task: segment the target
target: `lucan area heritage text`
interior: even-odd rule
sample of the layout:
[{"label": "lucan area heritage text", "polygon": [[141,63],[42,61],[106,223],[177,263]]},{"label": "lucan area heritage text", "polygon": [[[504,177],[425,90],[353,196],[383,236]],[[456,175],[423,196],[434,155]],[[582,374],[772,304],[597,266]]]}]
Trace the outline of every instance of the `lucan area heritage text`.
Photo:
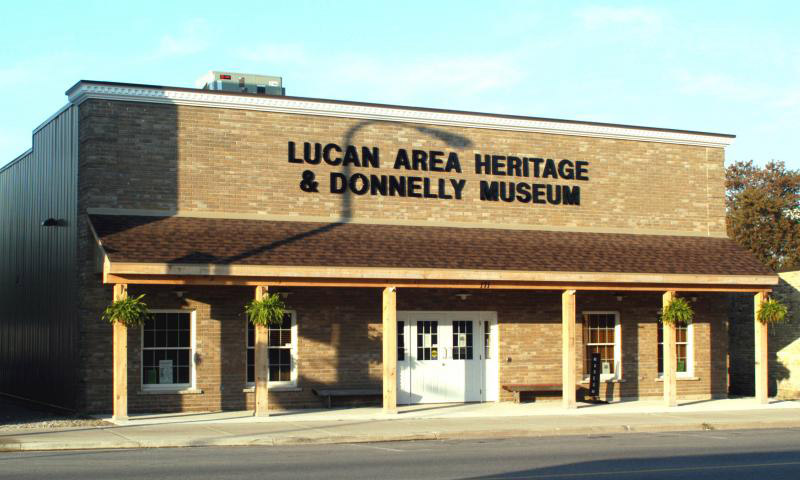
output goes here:
[{"label": "lucan area heritage text", "polygon": [[[463,172],[462,162],[457,152],[400,148],[390,156],[391,160],[382,165],[380,148],[376,146],[341,146],[335,143],[301,142],[289,141],[287,147],[288,163],[306,165],[300,176],[299,188],[306,193],[328,192],[332,194],[345,194],[421,198],[444,200],[461,200],[472,191],[481,201],[579,206],[581,202],[581,186],[562,182],[589,182],[589,161],[481,153],[474,153],[474,174],[478,175],[510,177],[508,181],[480,179],[474,191],[467,188],[469,180],[459,177]],[[340,167],[339,171],[329,172],[326,178],[310,168],[317,165]],[[430,178],[426,172],[446,173],[453,176]],[[391,167],[392,173],[372,172]]]}]

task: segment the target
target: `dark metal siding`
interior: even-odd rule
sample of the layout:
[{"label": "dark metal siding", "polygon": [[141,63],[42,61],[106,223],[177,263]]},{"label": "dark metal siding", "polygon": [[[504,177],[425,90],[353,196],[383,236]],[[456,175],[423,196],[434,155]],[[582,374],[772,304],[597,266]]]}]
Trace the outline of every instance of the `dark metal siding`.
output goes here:
[{"label": "dark metal siding", "polygon": [[[77,130],[77,107],[68,106],[34,132],[31,150],[0,170],[0,392],[6,393],[68,408],[75,408],[78,349],[77,300],[77,163],[78,153]],[[40,224],[47,218],[62,219],[67,225],[46,227]]]}]

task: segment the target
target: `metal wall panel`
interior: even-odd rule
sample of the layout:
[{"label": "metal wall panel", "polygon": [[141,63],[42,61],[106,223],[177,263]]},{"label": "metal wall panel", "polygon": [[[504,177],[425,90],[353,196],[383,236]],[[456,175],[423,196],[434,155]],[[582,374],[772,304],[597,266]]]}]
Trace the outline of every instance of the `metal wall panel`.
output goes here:
[{"label": "metal wall panel", "polygon": [[[31,150],[0,170],[0,392],[11,394],[69,408],[75,408],[77,388],[78,333],[77,314],[77,204],[78,115],[77,107],[69,106],[34,131]],[[45,227],[41,224],[47,218],[63,220],[65,225]]]}]

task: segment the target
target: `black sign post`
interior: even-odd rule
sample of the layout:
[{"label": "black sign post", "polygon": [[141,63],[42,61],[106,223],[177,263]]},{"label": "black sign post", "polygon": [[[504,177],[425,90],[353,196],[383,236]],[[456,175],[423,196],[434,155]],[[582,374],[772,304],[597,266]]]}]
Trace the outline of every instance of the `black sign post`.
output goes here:
[{"label": "black sign post", "polygon": [[601,367],[601,359],[599,353],[593,353],[591,359],[590,377],[590,381],[589,394],[596,399],[599,395],[599,387]]},{"label": "black sign post", "polygon": [[601,358],[599,353],[593,353],[591,357],[590,376],[589,396],[593,398],[589,401],[592,403],[599,404],[609,403],[599,399],[599,393],[601,369]]}]

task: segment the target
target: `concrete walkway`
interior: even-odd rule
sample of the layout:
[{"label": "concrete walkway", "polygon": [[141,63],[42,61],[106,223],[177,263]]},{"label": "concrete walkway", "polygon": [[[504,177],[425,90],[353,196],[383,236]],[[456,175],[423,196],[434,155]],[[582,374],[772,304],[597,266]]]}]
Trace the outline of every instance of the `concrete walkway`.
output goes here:
[{"label": "concrete walkway", "polygon": [[135,416],[112,426],[39,430],[0,431],[0,451],[219,446],[279,445],[480,438],[504,438],[513,437],[705,430],[716,429],[800,428],[800,402],[774,401],[767,405],[758,405],[752,398],[685,402],[674,408],[665,408],[656,401],[623,402],[605,405],[581,404],[578,409],[570,411],[561,408],[559,403],[514,404],[510,403],[402,406],[398,415],[384,415],[379,408],[357,408],[280,412],[266,418],[254,418],[251,412],[229,412]]}]

